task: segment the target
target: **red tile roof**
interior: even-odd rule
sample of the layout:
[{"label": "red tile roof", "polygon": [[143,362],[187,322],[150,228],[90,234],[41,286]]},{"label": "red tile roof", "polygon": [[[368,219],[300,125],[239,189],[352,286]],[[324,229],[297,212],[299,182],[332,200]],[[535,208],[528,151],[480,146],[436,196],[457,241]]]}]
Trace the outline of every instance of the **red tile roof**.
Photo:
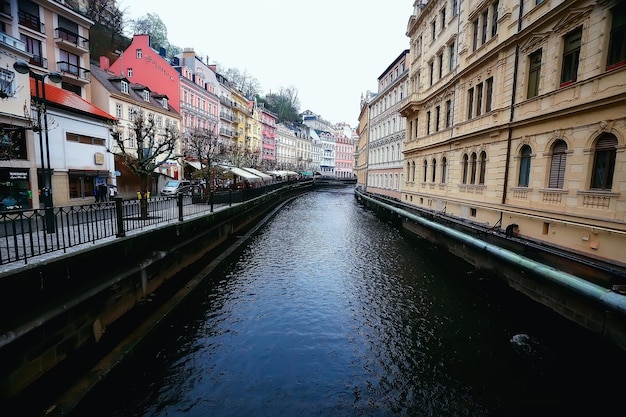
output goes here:
[{"label": "red tile roof", "polygon": [[[46,101],[53,103],[58,106],[89,114],[95,117],[109,120],[116,121],[117,119],[103,110],[89,102],[72,92],[62,89],[51,84],[46,84]],[[35,97],[36,88],[35,79],[31,77],[30,79],[31,95]]]}]

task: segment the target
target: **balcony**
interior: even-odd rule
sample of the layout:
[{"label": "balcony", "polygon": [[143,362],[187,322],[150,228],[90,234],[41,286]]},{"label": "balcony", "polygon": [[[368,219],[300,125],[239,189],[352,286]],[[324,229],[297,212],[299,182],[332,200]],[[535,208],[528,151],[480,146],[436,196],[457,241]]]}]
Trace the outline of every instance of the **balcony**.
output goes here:
[{"label": "balcony", "polygon": [[44,23],[40,20],[39,16],[36,16],[20,10],[18,13],[18,20],[19,24],[27,28],[31,29],[40,33],[45,33],[45,27]]},{"label": "balcony", "polygon": [[38,67],[45,69],[47,69],[48,68],[47,59],[39,55],[33,55],[29,60],[29,64]]},{"label": "balcony", "polygon": [[89,40],[67,29],[61,28],[60,27],[55,29],[55,43],[58,45],[63,45],[65,49],[71,50],[73,52],[83,54],[89,52],[88,46]]},{"label": "balcony", "polygon": [[612,207],[615,203],[619,194],[608,191],[596,190],[591,190],[587,191],[576,191],[579,198],[579,205],[586,209],[591,209],[608,210],[612,208],[615,210],[615,207]]},{"label": "balcony", "polygon": [[12,37],[5,33],[0,32],[0,43],[6,45],[11,48],[24,52],[26,52],[26,47],[25,43],[18,39]]},{"label": "balcony", "polygon": [[77,80],[81,81],[85,83],[90,83],[90,71],[87,69],[71,63],[67,61],[57,61],[57,70],[65,76],[73,76]]}]

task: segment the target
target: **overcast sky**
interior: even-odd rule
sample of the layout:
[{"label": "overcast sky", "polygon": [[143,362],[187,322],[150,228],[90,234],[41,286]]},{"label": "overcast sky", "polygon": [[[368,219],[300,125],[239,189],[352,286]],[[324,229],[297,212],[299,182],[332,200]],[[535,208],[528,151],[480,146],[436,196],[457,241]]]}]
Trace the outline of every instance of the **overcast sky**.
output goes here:
[{"label": "overcast sky", "polygon": [[183,48],[192,47],[199,56],[208,56],[211,63],[217,63],[225,68],[235,68],[242,72],[246,71],[259,81],[264,94],[293,86],[297,89],[302,111],[311,110],[332,123],[345,122],[353,127],[357,127],[361,94],[368,90],[377,92],[377,78],[403,50],[409,48],[409,40],[404,33],[412,10],[413,0],[364,1],[360,0],[321,0],[313,1],[291,0],[227,0],[216,2],[201,2],[189,0],[120,0],[119,5],[129,19],[133,19],[155,12],[167,26],[169,43]]}]

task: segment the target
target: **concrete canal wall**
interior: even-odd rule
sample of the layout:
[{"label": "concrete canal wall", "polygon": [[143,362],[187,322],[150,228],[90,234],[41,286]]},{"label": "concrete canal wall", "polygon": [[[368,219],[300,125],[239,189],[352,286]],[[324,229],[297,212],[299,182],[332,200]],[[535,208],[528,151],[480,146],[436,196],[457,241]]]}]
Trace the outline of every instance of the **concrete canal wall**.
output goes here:
[{"label": "concrete canal wall", "polygon": [[187,283],[194,274],[220,254],[222,250],[262,219],[269,212],[287,199],[310,190],[312,185],[297,184],[210,214],[117,239],[74,252],[23,266],[0,275],[0,401],[11,399],[45,379],[68,363],[84,361],[113,347],[113,337],[124,337],[123,333],[132,331],[132,325],[123,323],[138,322]]},{"label": "concrete canal wall", "polygon": [[626,294],[618,290],[624,289],[626,271],[618,266],[583,259],[579,257],[536,247],[529,242],[466,223],[430,213],[410,210],[395,202],[357,191],[356,196],[366,206],[383,218],[392,221],[402,228],[440,246],[479,269],[501,279],[511,287],[581,326],[606,338],[626,351]]}]

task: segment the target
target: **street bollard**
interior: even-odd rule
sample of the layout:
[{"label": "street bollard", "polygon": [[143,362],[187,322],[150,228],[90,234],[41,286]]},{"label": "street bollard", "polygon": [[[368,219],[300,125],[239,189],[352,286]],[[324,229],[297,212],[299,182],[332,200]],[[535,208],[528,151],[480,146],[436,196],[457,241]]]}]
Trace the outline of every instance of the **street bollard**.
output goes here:
[{"label": "street bollard", "polygon": [[183,221],[183,194],[181,193],[180,192],[177,196],[177,201],[179,216],[179,221]]},{"label": "street bollard", "polygon": [[117,232],[116,237],[125,237],[125,231],[123,219],[123,197],[114,197],[116,214],[117,222]]}]

